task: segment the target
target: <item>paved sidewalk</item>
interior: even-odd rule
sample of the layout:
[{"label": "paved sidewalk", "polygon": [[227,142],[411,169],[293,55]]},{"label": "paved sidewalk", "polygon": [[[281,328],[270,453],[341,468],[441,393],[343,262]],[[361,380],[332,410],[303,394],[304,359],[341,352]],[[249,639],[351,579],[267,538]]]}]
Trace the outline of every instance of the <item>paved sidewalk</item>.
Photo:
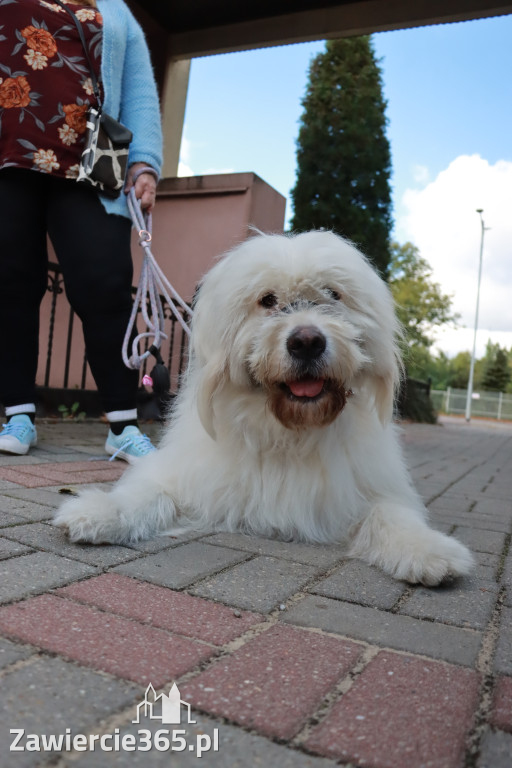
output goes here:
[{"label": "paved sidewalk", "polygon": [[[83,768],[110,766],[176,766],[322,768],[338,765],[372,768],[510,768],[512,764],[512,554],[508,554],[512,530],[512,425],[444,419],[440,426],[404,425],[403,443],[413,477],[429,508],[434,526],[461,539],[476,553],[476,574],[445,588],[427,589],[396,582],[371,567],[347,559],[341,546],[313,546],[225,534],[155,539],[135,547],[71,545],[50,523],[61,489],[114,481],[127,465],[106,461],[102,450],[106,429],[101,423],[39,424],[39,447],[26,457],[0,456],[0,743],[2,768],[43,765]],[[183,705],[181,725],[168,725],[139,706],[149,683],[166,695],[174,681],[192,713]],[[63,735],[63,751],[34,751],[51,735]],[[162,702],[150,691],[148,699],[158,716]],[[20,750],[9,751],[18,728]],[[72,753],[64,748],[78,734]]]}]

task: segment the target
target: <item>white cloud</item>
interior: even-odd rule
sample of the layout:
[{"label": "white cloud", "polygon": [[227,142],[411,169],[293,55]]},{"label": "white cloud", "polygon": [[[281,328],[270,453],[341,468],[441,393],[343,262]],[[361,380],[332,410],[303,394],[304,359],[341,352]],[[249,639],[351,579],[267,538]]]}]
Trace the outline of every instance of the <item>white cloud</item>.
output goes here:
[{"label": "white cloud", "polygon": [[190,176],[194,176],[195,175],[192,169],[185,163],[180,160],[178,167],[178,177]]},{"label": "white cloud", "polygon": [[429,171],[427,167],[422,165],[415,165],[412,169],[413,178],[415,182],[420,185],[426,185],[430,179]]},{"label": "white cloud", "polygon": [[[474,334],[474,325],[473,327],[443,328],[438,331],[436,335],[436,340],[432,348],[434,352],[443,351],[451,358],[461,351],[472,351]],[[490,338],[493,343],[498,343],[501,347],[512,348],[512,331],[491,331],[480,326],[477,332],[476,349],[476,358],[479,359],[485,355],[486,345]]]},{"label": "white cloud", "polygon": [[433,268],[433,277],[447,293],[454,294],[453,309],[461,315],[460,324],[467,328],[443,333],[443,337],[450,350],[440,341],[437,346],[453,353],[472,347],[472,331],[474,327],[481,232],[480,218],[475,209],[484,208],[483,218],[489,230],[485,232],[480,303],[477,356],[489,338],[512,347],[512,218],[510,211],[512,196],[512,162],[502,160],[492,165],[477,155],[458,157],[430,183],[421,190],[407,190],[403,198],[405,213],[399,224],[400,238],[413,242]]},{"label": "white cloud", "polygon": [[226,174],[230,174],[235,172],[233,168],[221,168],[209,167],[211,168],[206,168],[200,171],[199,175],[211,175]]},{"label": "white cloud", "polygon": [[193,161],[194,148],[200,145],[195,145],[183,135],[180,148],[180,158],[178,168],[178,177],[189,176],[209,175],[220,174],[229,174],[234,172],[234,168],[225,168],[203,167],[199,166],[193,170],[192,164],[197,165]]},{"label": "white cloud", "polygon": [[180,161],[186,164],[190,162],[191,151],[192,147],[191,142],[187,138],[185,134],[185,127],[184,129],[184,133],[182,137],[180,148]]}]

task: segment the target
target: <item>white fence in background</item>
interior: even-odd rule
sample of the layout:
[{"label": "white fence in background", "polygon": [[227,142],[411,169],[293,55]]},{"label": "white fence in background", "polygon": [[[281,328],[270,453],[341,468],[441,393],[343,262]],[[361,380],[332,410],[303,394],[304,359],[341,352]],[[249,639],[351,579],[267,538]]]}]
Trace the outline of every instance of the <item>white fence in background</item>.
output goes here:
[{"label": "white fence in background", "polygon": [[[512,395],[499,392],[481,391],[483,392],[473,392],[471,411],[472,416],[477,416],[507,420],[512,420]],[[465,414],[467,394],[467,390],[449,388],[445,391],[431,389],[430,394],[435,410],[447,414]]]}]

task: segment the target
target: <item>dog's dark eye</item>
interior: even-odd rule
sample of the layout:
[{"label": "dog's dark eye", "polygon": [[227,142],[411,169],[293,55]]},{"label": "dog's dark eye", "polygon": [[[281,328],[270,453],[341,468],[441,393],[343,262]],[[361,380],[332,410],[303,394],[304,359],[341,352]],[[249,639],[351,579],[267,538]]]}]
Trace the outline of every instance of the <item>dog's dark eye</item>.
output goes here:
[{"label": "dog's dark eye", "polygon": [[275,307],[278,303],[277,296],[273,293],[268,293],[260,298],[259,303],[262,307],[269,308]]},{"label": "dog's dark eye", "polygon": [[338,301],[342,300],[341,299],[341,294],[336,290],[326,286],[325,290],[328,294],[331,299]]}]

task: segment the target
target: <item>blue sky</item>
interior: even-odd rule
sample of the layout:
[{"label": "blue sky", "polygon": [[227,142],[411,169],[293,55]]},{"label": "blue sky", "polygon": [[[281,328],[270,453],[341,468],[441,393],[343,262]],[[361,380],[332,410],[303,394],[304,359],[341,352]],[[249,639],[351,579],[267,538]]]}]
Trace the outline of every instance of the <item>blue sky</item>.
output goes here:
[{"label": "blue sky", "polygon": [[[482,20],[375,34],[373,40],[382,70],[393,164],[392,181],[396,239],[413,241],[432,265],[435,279],[454,296],[454,306],[461,314],[461,329],[442,336],[437,345],[450,353],[471,347],[481,224],[474,208],[483,207],[486,224],[493,228],[486,232],[478,352],[482,352],[488,337],[512,347],[512,269],[508,243],[512,241],[512,217],[509,213],[512,200],[512,15]],[[186,113],[181,172],[196,174],[232,171],[253,171],[287,197],[295,179],[295,146],[310,60],[325,47],[323,41],[209,57],[193,60]]]}]

